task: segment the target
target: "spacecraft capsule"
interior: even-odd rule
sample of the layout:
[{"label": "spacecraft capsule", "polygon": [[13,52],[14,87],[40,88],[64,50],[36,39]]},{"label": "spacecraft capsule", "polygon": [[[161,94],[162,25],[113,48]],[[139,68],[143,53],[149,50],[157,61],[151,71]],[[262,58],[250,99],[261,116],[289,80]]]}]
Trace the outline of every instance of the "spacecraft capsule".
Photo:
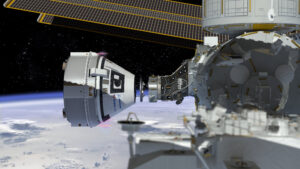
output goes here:
[{"label": "spacecraft capsule", "polygon": [[121,67],[110,61],[101,55],[91,52],[75,52],[71,54],[65,67],[64,82],[64,112],[67,119],[71,124],[73,126],[86,126],[93,127],[98,125],[98,124],[107,120],[114,115],[120,112],[135,103],[135,89],[134,82],[135,76]]}]

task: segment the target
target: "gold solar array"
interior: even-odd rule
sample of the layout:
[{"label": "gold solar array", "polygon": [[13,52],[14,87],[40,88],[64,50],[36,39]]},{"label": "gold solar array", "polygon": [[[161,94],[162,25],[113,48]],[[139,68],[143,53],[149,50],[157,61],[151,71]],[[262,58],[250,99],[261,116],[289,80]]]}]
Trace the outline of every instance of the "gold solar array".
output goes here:
[{"label": "gold solar array", "polygon": [[142,16],[150,18],[155,18],[163,20],[181,23],[184,23],[197,26],[201,26],[201,18],[193,18],[186,16],[179,15],[175,15],[171,13],[167,13],[159,11],[156,11],[134,7],[127,6],[116,4],[112,4],[107,2],[91,0],[51,0],[54,2],[69,4],[76,6],[79,6],[91,8],[102,10],[110,11],[138,16]]},{"label": "gold solar array", "polygon": [[[53,0],[51,1],[62,3],[71,4],[77,6],[82,6],[92,8],[96,8],[96,9],[113,11],[122,13],[148,17],[153,18],[159,18],[163,20],[167,20],[181,23],[185,23],[193,25],[201,26],[201,16],[197,17],[194,17],[172,13],[161,11],[149,9],[142,8],[134,6],[123,5],[122,3],[127,2],[125,1],[121,1],[119,0],[120,4],[105,1],[95,0]],[[157,2],[162,2],[160,1],[154,1]],[[164,8],[167,9],[169,8]]]},{"label": "gold solar array", "polygon": [[[215,36],[217,35],[203,31],[201,25],[201,19],[194,16],[200,15],[195,10],[201,10],[201,6],[189,5],[161,0],[140,2],[142,0],[136,1],[118,0],[106,0],[102,1],[98,0],[16,0],[9,0],[4,4],[8,8],[21,10],[38,13],[41,13],[38,22],[48,24],[69,27],[84,30],[121,36],[128,38],[133,38],[182,47],[195,48],[196,43],[202,43],[204,36]],[[226,41],[229,37],[225,35],[218,35],[220,42]],[[158,7],[159,3],[164,8]],[[186,13],[189,9],[191,13]],[[148,3],[150,2],[155,2],[152,4]]]},{"label": "gold solar array", "polygon": [[202,6],[194,5],[190,4],[178,3],[166,0],[93,0],[96,1],[102,1],[124,5],[135,7],[148,10],[153,10],[168,13],[187,16],[197,18],[202,18]]}]

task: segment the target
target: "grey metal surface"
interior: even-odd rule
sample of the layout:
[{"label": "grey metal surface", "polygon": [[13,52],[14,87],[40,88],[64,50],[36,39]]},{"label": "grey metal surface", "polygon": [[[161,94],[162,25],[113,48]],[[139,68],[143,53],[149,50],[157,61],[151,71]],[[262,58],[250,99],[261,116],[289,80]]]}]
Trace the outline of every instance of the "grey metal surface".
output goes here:
[{"label": "grey metal surface", "polygon": [[189,78],[188,71],[189,67],[188,66],[189,64],[186,60],[175,72],[170,75],[162,76],[156,76],[158,77],[153,76],[149,77],[148,85],[149,89],[149,101],[151,102],[155,102],[158,100],[176,100],[176,104],[180,104],[183,100],[184,97],[189,95],[188,94]]},{"label": "grey metal surface", "polygon": [[[293,169],[300,165],[298,158],[300,151],[298,148],[261,139],[258,138],[248,137],[221,136],[213,146],[214,152],[204,158],[208,164],[210,168],[217,169],[289,169]],[[150,169],[154,166],[157,168],[171,169],[194,168],[203,168],[196,159],[192,152],[181,146],[170,143],[165,143],[164,139],[151,141],[151,134],[148,138],[137,136],[140,141],[137,145],[137,153],[139,155],[130,159],[128,168],[133,169]],[[243,167],[238,167],[242,165],[240,162],[244,162],[243,163]],[[210,139],[208,138],[199,137],[202,139]],[[175,140],[180,140],[180,136]],[[169,152],[169,154],[163,153],[165,152]],[[184,163],[185,167],[181,167]]]},{"label": "grey metal surface", "polygon": [[[220,105],[226,108],[228,112],[236,112],[239,108],[252,109],[259,109],[267,112],[270,114],[298,114],[299,106],[296,102],[300,97],[299,92],[299,70],[298,66],[300,58],[300,46],[292,39],[285,35],[282,36],[276,33],[254,32],[239,36],[221,45],[208,48],[198,46],[195,57],[188,62],[188,78],[183,78],[180,73],[186,74],[182,70],[183,65],[170,76],[161,76],[154,78],[150,77],[149,90],[150,97],[160,100],[177,100],[178,104],[185,96],[194,96],[196,105],[203,106],[207,109],[211,109],[217,105]],[[188,83],[184,83],[186,87],[181,88],[177,88],[180,84],[180,79],[189,79]],[[152,85],[152,79],[155,84],[159,84],[156,79],[160,79],[161,93],[158,93],[158,85]],[[187,89],[188,93],[184,90]]]}]

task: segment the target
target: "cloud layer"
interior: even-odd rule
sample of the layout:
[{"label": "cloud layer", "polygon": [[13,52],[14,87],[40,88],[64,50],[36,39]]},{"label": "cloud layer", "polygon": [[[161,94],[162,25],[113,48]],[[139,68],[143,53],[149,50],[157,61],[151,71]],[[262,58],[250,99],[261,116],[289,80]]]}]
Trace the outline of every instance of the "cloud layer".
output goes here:
[{"label": "cloud layer", "polygon": [[47,129],[42,127],[41,127],[36,124],[36,122],[28,120],[22,119],[9,119],[1,121],[0,126],[0,137],[1,135],[0,141],[1,141],[5,144],[10,144],[21,143],[25,142],[29,139],[37,136],[43,131]]}]

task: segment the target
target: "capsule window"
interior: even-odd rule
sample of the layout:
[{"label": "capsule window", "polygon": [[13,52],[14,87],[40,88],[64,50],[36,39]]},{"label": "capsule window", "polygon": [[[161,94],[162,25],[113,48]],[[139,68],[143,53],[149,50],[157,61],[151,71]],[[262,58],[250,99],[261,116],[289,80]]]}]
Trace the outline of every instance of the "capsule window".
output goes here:
[{"label": "capsule window", "polygon": [[124,91],[125,80],[125,76],[122,74],[118,72],[116,72],[112,70],[111,73],[111,78],[110,89],[110,93],[123,93]]}]

